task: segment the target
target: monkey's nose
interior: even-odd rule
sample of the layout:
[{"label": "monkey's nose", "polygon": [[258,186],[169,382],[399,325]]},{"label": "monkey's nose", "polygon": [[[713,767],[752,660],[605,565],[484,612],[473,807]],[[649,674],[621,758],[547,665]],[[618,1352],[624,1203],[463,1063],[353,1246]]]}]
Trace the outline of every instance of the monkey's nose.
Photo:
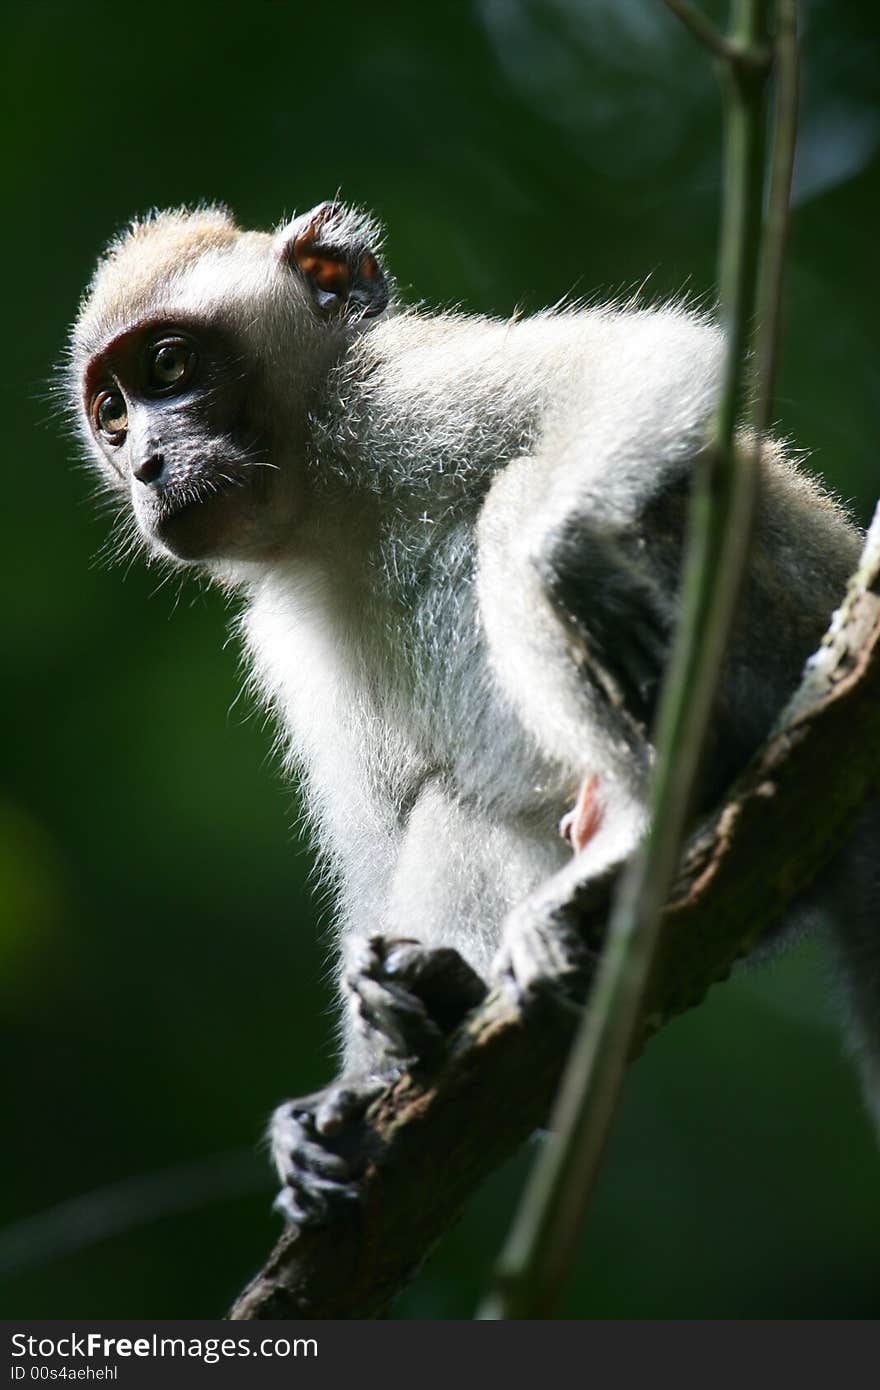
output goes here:
[{"label": "monkey's nose", "polygon": [[164,454],[156,452],[148,456],[133,472],[135,478],[146,485],[152,484],[158,480],[164,469]]}]

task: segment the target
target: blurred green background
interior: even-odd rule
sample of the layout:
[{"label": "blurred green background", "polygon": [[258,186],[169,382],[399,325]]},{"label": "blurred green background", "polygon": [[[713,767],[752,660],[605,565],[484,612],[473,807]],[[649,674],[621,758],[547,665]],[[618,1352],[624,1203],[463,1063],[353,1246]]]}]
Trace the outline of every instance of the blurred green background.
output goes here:
[{"label": "blurred green background", "polygon": [[[0,1157],[0,1312],[7,1317],[219,1315],[267,1251],[277,1228],[259,1133],[273,1104],[329,1078],[332,1022],[319,908],[308,890],[309,853],[296,834],[296,794],[281,782],[262,717],[248,708],[224,602],[190,582],[157,587],[156,575],[99,561],[107,528],[46,390],[97,251],[133,213],[198,198],[226,200],[246,225],[267,226],[340,190],[387,221],[389,261],[411,296],[498,314],[648,282],[648,293],[711,292],[714,277],[720,128],[713,68],[657,0],[480,0],[439,5],[221,2],[129,7],[35,2],[4,7],[4,412],[2,770],[0,798],[0,1005],[5,1139]],[[745,971],[654,1041],[632,1075],[566,1317],[860,1317],[880,1313],[880,1164],[835,1024],[835,982],[820,942],[806,942],[762,970]],[[874,0],[816,0],[806,6],[807,54],[779,420],[864,521],[876,496],[880,383],[876,359],[880,30]],[[468,1318],[510,1216],[527,1154],[488,1184],[397,1306],[399,1317]]]}]

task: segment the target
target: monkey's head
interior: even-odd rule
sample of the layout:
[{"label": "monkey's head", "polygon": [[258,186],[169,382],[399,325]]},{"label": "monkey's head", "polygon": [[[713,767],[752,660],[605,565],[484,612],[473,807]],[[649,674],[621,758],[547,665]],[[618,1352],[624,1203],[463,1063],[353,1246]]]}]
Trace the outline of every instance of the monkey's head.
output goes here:
[{"label": "monkey's head", "polygon": [[377,229],[366,216],[326,202],[271,233],[243,232],[222,207],[164,212],[135,223],[104,254],[85,297],[72,336],[72,394],[88,450],[109,485],[127,495],[138,530],[152,550],[187,561],[260,559],[290,540],[291,531],[309,513],[305,439],[316,390],[347,342],[388,305],[389,287],[377,260]]}]

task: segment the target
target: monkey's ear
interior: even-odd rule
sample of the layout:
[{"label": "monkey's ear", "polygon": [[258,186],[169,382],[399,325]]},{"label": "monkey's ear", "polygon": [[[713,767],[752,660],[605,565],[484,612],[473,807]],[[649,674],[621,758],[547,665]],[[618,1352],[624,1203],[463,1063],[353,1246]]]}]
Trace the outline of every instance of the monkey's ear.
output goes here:
[{"label": "monkey's ear", "polygon": [[356,317],[373,317],[382,312],[388,303],[389,293],[387,281],[371,246],[376,242],[376,231],[370,220],[336,203],[325,202],[296,218],[279,232],[277,242],[280,259],[298,271],[304,280],[319,311],[328,318],[347,309]]}]

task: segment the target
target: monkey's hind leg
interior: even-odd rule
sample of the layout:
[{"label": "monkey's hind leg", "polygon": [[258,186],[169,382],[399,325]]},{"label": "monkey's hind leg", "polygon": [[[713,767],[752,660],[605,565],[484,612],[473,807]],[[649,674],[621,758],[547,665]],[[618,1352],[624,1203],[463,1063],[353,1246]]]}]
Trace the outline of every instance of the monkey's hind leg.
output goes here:
[{"label": "monkey's hind leg", "polygon": [[344,981],[357,1035],[354,1047],[355,1062],[365,1069],[344,1074],[324,1090],[279,1106],[269,1127],[272,1155],[283,1186],[274,1206],[298,1228],[325,1221],[334,1204],[355,1200],[368,1155],[368,1133],[364,1121],[369,1105],[406,1067],[429,1068],[440,1058],[448,1035],[487,994],[486,984],[451,948],[428,948],[411,939],[388,939],[378,936],[359,940],[350,947]]}]

